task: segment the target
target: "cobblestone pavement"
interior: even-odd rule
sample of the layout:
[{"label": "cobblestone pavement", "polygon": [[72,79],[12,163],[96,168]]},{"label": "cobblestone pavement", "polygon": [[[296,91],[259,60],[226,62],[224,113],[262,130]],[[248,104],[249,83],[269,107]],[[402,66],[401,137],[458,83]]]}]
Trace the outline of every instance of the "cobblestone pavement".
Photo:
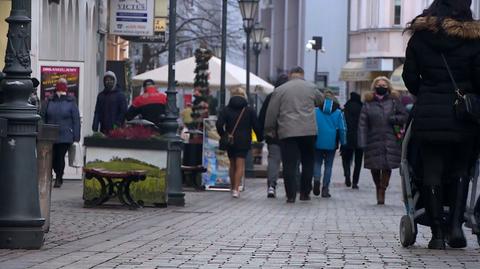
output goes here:
[{"label": "cobblestone pavement", "polygon": [[0,250],[0,269],[33,268],[37,269],[74,268],[118,269],[137,268],[151,269],[156,268],[480,268],[480,250],[475,237],[466,229],[469,246],[461,250],[434,251],[425,249],[430,235],[428,228],[420,227],[416,245],[408,249],[400,247],[398,231],[399,221],[404,212],[401,200],[400,178],[396,171],[389,187],[385,206],[376,206],[373,184],[367,171],[362,171],[360,190],[355,191],[343,186],[339,159],[335,164],[331,199],[324,199],[313,196],[311,201],[286,204],[283,189],[279,187],[279,197],[275,199],[266,199],[265,179],[251,179],[246,181],[246,191],[242,193],[240,199],[233,199],[226,192],[189,192],[186,197],[187,203],[186,208],[145,208],[135,211],[117,207],[86,209],[82,207],[80,182],[67,181],[61,190],[54,189],[52,226],[42,250],[36,251],[14,250]]}]

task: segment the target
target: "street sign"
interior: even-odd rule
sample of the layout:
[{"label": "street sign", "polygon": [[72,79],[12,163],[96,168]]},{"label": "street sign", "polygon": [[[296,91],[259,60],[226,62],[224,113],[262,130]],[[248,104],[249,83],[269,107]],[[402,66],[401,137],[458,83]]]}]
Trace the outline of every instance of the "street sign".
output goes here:
[{"label": "street sign", "polygon": [[154,34],[153,28],[154,16],[154,0],[112,0],[110,4],[111,10],[111,16],[110,33],[112,34],[124,36],[150,36]]},{"label": "street sign", "polygon": [[7,123],[8,121],[6,119],[0,118],[0,138],[4,138],[7,137]]},{"label": "street sign", "polygon": [[165,32],[159,32],[152,36],[122,36],[122,39],[124,39],[131,42],[148,43],[165,43],[166,41],[166,36]]}]

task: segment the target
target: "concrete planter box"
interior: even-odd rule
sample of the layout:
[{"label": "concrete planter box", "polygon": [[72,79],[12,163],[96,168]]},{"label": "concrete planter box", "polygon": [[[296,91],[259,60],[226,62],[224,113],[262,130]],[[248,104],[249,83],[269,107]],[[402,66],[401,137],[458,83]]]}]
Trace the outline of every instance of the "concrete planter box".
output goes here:
[{"label": "concrete planter box", "polygon": [[[162,207],[166,206],[166,184],[167,150],[167,141],[155,139],[146,140],[124,139],[115,139],[91,137],[86,137],[84,140],[85,152],[85,168],[101,168],[114,171],[143,170],[147,170],[147,180],[132,184],[131,189],[131,193],[134,200],[145,206],[151,206]],[[90,200],[98,196],[100,192],[100,184],[95,180],[86,180],[83,175],[83,200]],[[115,199],[108,202],[116,202]]]}]

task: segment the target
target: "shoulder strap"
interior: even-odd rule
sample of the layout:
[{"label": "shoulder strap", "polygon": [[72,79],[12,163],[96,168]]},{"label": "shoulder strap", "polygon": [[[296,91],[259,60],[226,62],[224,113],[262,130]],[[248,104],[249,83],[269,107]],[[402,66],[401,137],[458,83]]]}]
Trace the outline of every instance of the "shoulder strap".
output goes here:
[{"label": "shoulder strap", "polygon": [[236,123],[233,130],[232,131],[231,135],[233,136],[235,133],[239,123],[246,109],[246,107],[244,107],[241,112],[238,118],[237,119]]},{"label": "shoulder strap", "polygon": [[455,92],[460,96],[464,96],[463,95],[456,82],[454,78],[449,65],[443,53],[441,55],[444,62],[444,64],[447,70],[450,77],[451,81],[455,88]]}]

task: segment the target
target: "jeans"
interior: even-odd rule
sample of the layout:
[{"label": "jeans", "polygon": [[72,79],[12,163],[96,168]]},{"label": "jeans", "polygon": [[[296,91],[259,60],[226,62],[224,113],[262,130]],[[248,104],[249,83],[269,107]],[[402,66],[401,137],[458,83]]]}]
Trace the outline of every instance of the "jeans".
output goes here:
[{"label": "jeans", "polygon": [[287,197],[290,199],[295,199],[297,187],[296,180],[298,168],[299,159],[302,167],[301,177],[300,192],[303,194],[308,195],[311,191],[312,186],[311,181],[313,175],[315,139],[315,136],[305,136],[303,137],[292,137],[281,140],[281,147],[283,166],[284,180]]},{"label": "jeans", "polygon": [[280,145],[276,144],[268,144],[268,155],[267,176],[268,182],[267,182],[269,187],[276,187],[279,174],[280,166],[282,158]]},{"label": "jeans", "polygon": [[344,148],[346,149],[342,149],[342,162],[344,171],[344,175],[346,179],[350,179],[351,175],[351,166],[354,158],[354,169],[352,181],[353,185],[354,186],[358,185],[359,179],[363,158],[363,150],[361,149],[352,149]]},{"label": "jeans", "polygon": [[323,187],[324,187],[328,188],[331,180],[333,163],[334,161],[336,151],[334,150],[320,150],[316,149],[315,152],[314,175],[314,179],[315,181],[319,181],[321,177],[321,173],[322,165],[325,164],[324,170],[323,183]]}]

